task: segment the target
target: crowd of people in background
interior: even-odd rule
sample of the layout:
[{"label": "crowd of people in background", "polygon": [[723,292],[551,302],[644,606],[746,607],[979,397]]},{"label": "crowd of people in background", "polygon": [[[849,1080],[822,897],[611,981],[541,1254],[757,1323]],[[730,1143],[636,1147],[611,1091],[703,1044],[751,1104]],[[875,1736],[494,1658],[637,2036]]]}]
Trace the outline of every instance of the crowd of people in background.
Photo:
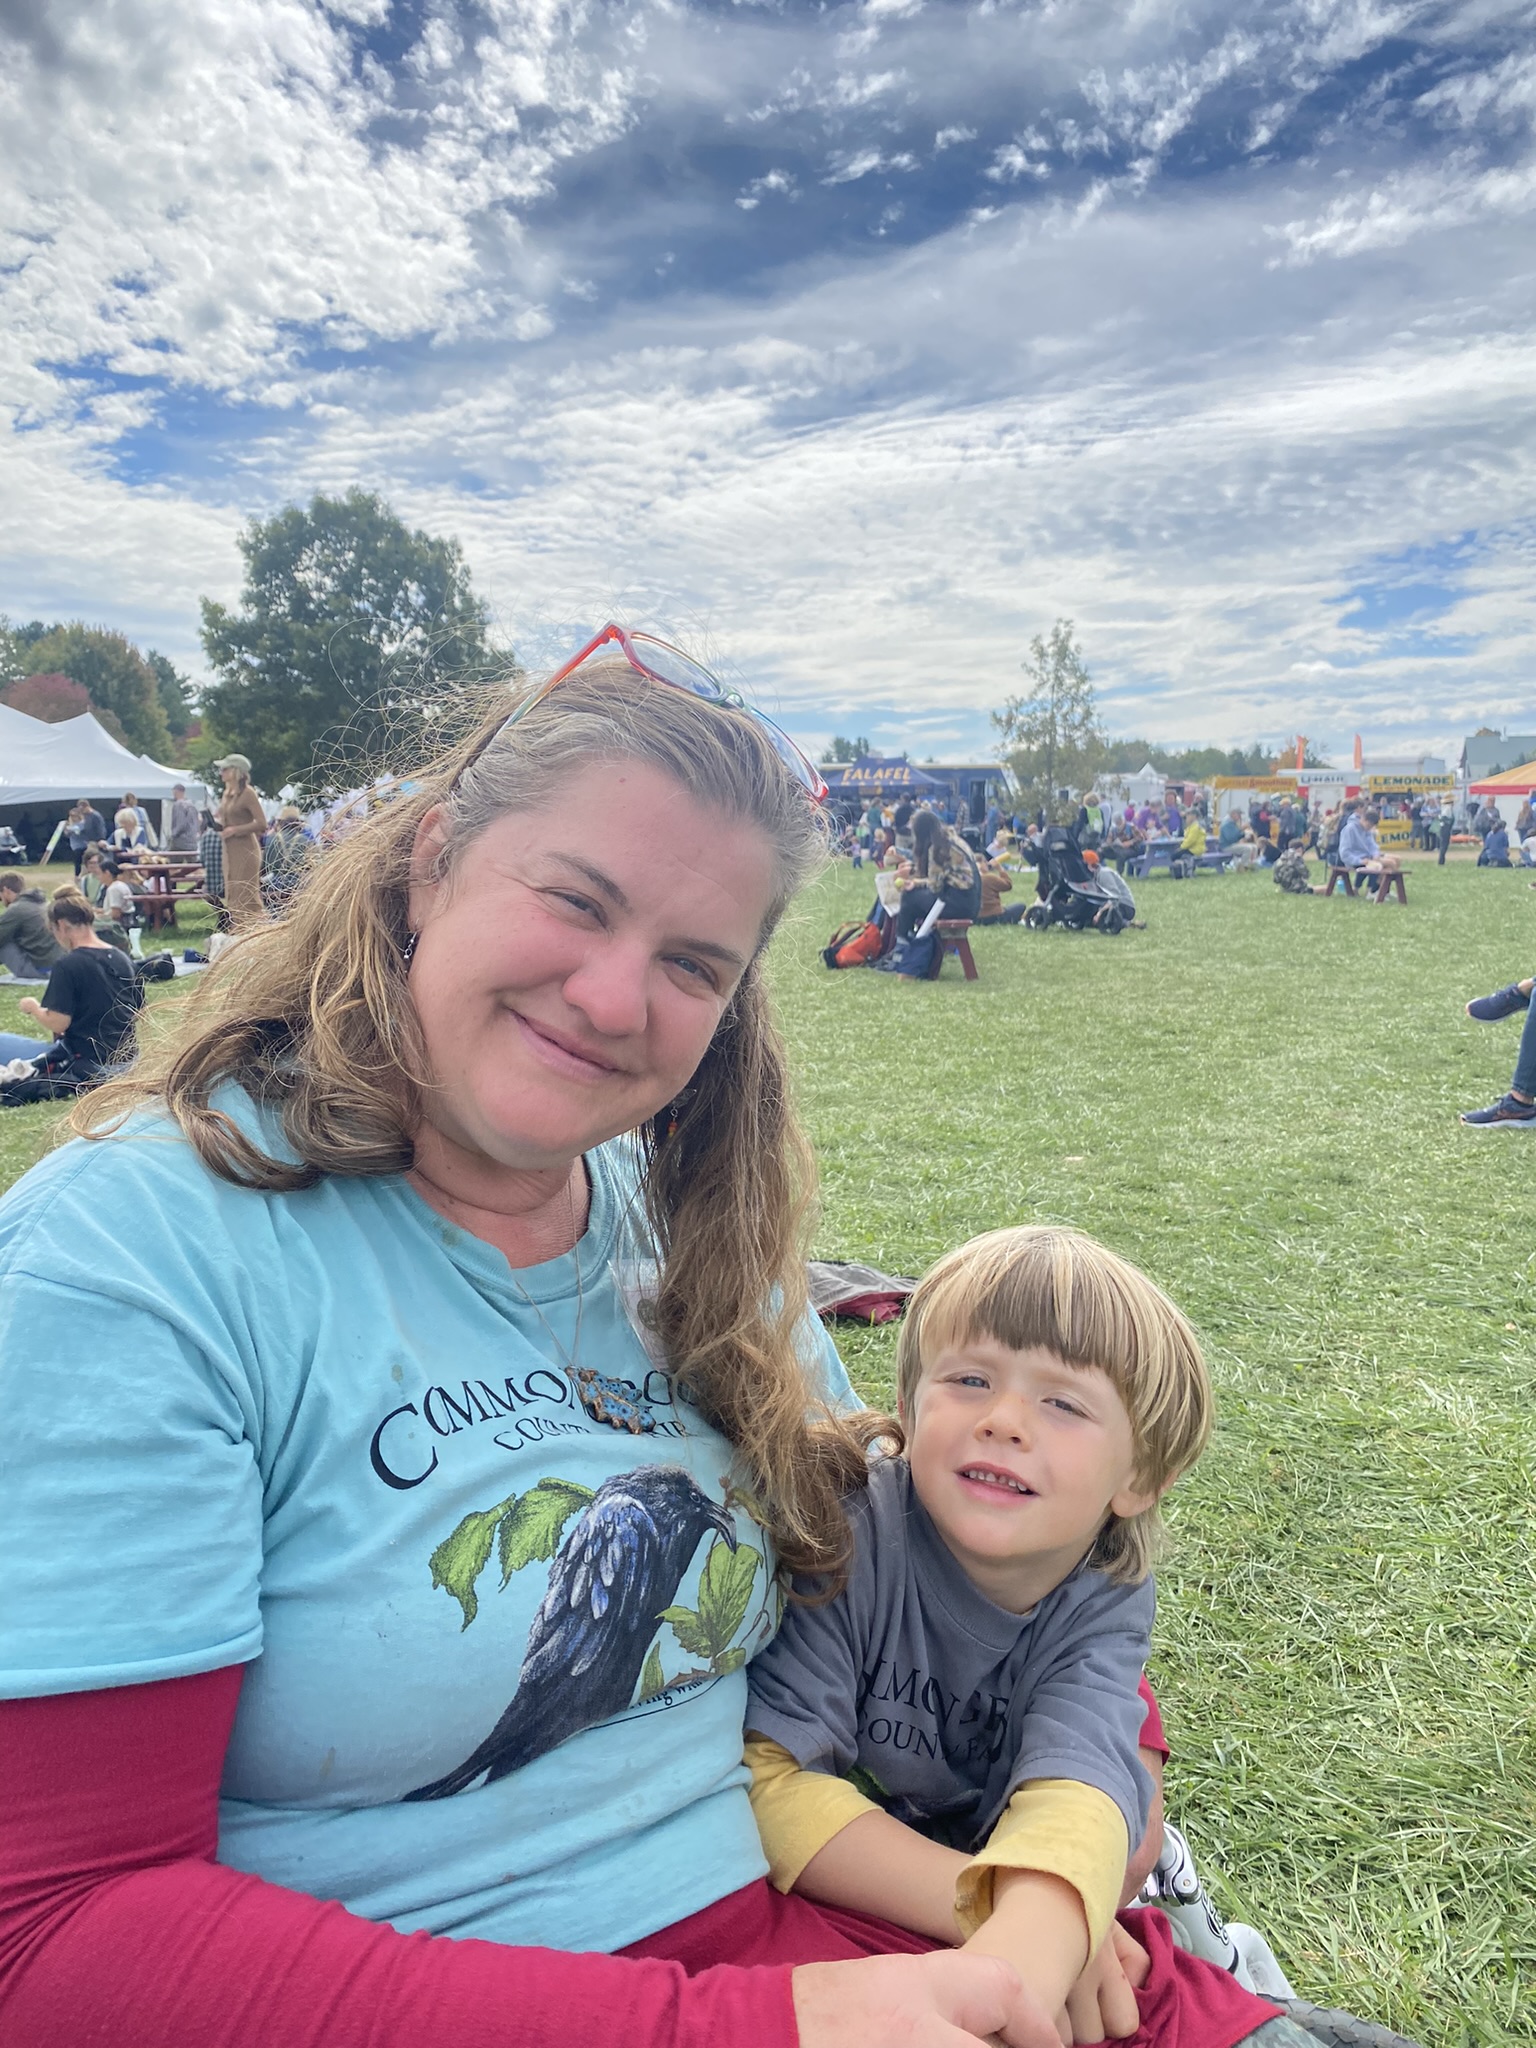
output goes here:
[{"label": "crowd of people in background", "polygon": [[[1450,793],[1431,792],[1383,803],[1357,795],[1329,805],[1285,794],[1253,796],[1248,805],[1219,814],[1206,790],[1170,787],[1161,801],[1115,802],[1091,789],[1057,817],[1070,826],[1090,865],[1109,862],[1121,875],[1141,873],[1153,847],[1176,878],[1200,864],[1272,869],[1277,883],[1291,893],[1324,892],[1310,880],[1309,859],[1363,878],[1369,898],[1381,901],[1385,878],[1399,872],[1399,858],[1379,835],[1384,820],[1408,823],[1408,843],[1445,859],[1454,836],[1477,838],[1479,867],[1536,867],[1536,789],[1525,799],[1512,829],[1492,801],[1459,801]],[[873,799],[845,821],[840,849],[856,863],[898,868],[914,859],[913,820],[925,812],[972,852],[980,895],[978,924],[1018,923],[1026,912],[1022,899],[1004,906],[1002,897],[1013,893],[1018,862],[1030,863],[1048,822],[1044,812],[1006,814],[995,801],[974,823],[965,804]]]},{"label": "crowd of people in background", "polygon": [[[248,758],[232,753],[217,764],[225,786],[218,807],[200,807],[178,783],[158,825],[132,790],[111,808],[111,824],[100,805],[84,796],[71,805],[59,833],[74,865],[74,878],[46,894],[17,868],[0,873],[0,964],[9,980],[43,991],[21,999],[22,1016],[52,1038],[0,1033],[0,1103],[13,1104],[77,1091],[106,1072],[134,1021],[146,969],[141,932],[173,919],[176,902],[201,898],[214,906],[217,930],[229,935],[255,920],[280,914],[304,873],[315,844],[297,807],[285,803],[272,818],[252,785]],[[0,836],[0,858],[27,859],[25,846],[12,834]],[[195,967],[203,955],[188,950],[185,961]]]}]

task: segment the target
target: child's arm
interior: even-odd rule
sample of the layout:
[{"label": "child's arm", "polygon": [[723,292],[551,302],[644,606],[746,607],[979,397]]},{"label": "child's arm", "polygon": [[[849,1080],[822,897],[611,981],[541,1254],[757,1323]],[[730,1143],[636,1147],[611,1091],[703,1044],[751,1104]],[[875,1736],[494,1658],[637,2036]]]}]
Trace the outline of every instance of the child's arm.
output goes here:
[{"label": "child's arm", "polygon": [[748,1732],[745,1757],[752,1771],[751,1799],[773,1882],[778,1889],[883,1918],[939,1941],[954,1943],[960,1938],[955,1913],[956,1886],[969,1860],[963,1853],[933,1843],[884,1812],[844,1779],[801,1768],[787,1750],[768,1738]]},{"label": "child's arm", "polygon": [[1014,1766],[1017,1787],[986,1844],[963,1875],[957,1904],[962,1927],[980,1951],[1007,1956],[1050,2011],[1059,2011],[1090,1958],[1100,1950],[1119,1902],[1131,1847],[1142,1845],[1151,1785],[1139,1762],[1138,1747],[1145,1706],[1138,1693],[1154,1606],[1152,1585],[1121,1586],[1092,1574],[1063,1589],[1063,1599],[1039,1618],[1054,1649],[1036,1674]]},{"label": "child's arm", "polygon": [[1115,1804],[1089,1786],[1045,1780],[1019,1789],[980,1855],[971,1857],[933,1842],[871,1803],[848,1781],[799,1766],[787,1750],[764,1736],[749,1733],[745,1753],[753,1774],[751,1797],[773,1883],[780,1889],[892,1921],[937,1940],[954,1942],[969,1934],[980,1951],[1007,1955],[1048,2010],[1057,2011],[1112,1918],[1126,1870],[1126,1829]]},{"label": "child's arm", "polygon": [[1059,2012],[1084,1968],[1108,1932],[1126,1874],[1128,1837],[1123,1815],[1112,1800],[1092,1786],[1064,1780],[1038,1780],[1018,1788],[982,1851],[967,1863],[959,1883],[955,1910],[969,1949],[1006,1957],[1050,2012]]}]

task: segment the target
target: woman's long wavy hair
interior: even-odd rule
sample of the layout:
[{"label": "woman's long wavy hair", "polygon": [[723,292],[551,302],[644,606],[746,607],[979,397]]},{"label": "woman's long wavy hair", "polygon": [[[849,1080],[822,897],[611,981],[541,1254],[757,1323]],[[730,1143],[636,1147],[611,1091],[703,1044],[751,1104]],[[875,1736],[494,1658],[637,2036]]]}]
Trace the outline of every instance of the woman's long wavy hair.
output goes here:
[{"label": "woman's long wavy hair", "polygon": [[[81,1099],[71,1121],[78,1135],[106,1139],[147,1104],[165,1108],[208,1170],[238,1185],[275,1193],[303,1189],[325,1176],[393,1175],[408,1170],[433,1078],[408,984],[409,891],[414,880],[447,880],[494,819],[549,803],[572,774],[601,760],[649,762],[727,820],[757,826],[775,852],[775,889],[755,953],[683,1098],[662,1107],[638,1133],[647,1216],[658,1246],[661,1278],[650,1313],[678,1387],[737,1449],[753,1504],[787,1568],[838,1582],[849,1544],[840,1498],[863,1477],[865,1431],[832,1414],[796,1348],[796,1326],[806,1311],[805,1236],[814,1193],[814,1161],[792,1107],[784,1048],[762,979],[762,953],[789,900],[824,860],[825,825],[750,715],[647,683],[622,663],[588,667],[522,713],[503,688],[470,734],[321,856],[293,896],[281,923],[255,928],[204,974],[185,1003],[160,1007],[130,1072]],[[216,1090],[232,1084],[277,1112],[292,1159],[272,1158],[213,1103]],[[441,852],[425,877],[415,850],[422,823],[436,809],[448,827]]]}]

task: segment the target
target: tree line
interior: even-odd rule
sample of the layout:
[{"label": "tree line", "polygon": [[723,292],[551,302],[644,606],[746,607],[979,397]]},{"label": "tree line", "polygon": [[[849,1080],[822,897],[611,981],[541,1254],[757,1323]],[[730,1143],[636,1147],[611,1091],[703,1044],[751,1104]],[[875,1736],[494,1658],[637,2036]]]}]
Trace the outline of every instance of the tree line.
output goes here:
[{"label": "tree line", "polygon": [[[247,754],[258,786],[273,790],[291,783],[313,797],[348,786],[434,748],[489,679],[517,673],[514,656],[493,643],[487,607],[475,592],[458,541],[408,528],[377,495],[357,488],[249,521],[238,540],[245,571],[238,607],[201,599],[201,642],[214,679],[199,692],[157,649],[140,649],[119,632],[77,621],[12,623],[0,616],[0,702],[47,720],[90,711],[123,743],[158,760],[204,771],[221,752]],[[1000,751],[1028,807],[1055,810],[1061,789],[1085,790],[1101,775],[1152,766],[1168,776],[1205,782],[1217,774],[1268,773],[1273,757],[1264,747],[1171,749],[1106,733],[1072,621],[1059,618],[1049,634],[1035,637],[1022,667],[1027,686],[992,714]],[[838,736],[831,741],[828,759],[848,763],[871,751],[867,736]]]},{"label": "tree line", "polygon": [[0,703],[54,721],[89,710],[124,744],[159,760],[199,770],[227,750],[247,754],[257,786],[272,790],[291,783],[314,796],[348,785],[429,748],[487,679],[514,670],[511,654],[492,645],[487,608],[473,590],[458,542],[410,529],[374,494],[355,489],[248,522],[238,541],[245,569],[238,607],[201,599],[201,642],[215,679],[198,693],[162,654],[134,646],[123,634],[80,622],[15,624],[0,618]]}]

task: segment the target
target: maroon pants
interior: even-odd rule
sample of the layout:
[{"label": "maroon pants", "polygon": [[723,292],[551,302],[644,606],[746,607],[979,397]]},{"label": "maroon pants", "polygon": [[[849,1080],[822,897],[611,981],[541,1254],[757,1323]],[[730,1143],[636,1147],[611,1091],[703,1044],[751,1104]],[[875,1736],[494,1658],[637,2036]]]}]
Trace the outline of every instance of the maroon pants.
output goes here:
[{"label": "maroon pants", "polygon": [[[876,1918],[778,1893],[764,1880],[621,1952],[627,1956],[679,1962],[690,1976],[716,1965],[778,1965],[855,1959],[874,1955],[931,1953],[940,1944]],[[1122,2048],[1234,2048],[1276,2014],[1276,2006],[1243,1990],[1225,1971],[1176,1947],[1166,1917],[1155,1910],[1134,1910],[1122,1916],[1122,1923],[1149,1952],[1152,1969],[1138,1996],[1142,2025]]]}]

